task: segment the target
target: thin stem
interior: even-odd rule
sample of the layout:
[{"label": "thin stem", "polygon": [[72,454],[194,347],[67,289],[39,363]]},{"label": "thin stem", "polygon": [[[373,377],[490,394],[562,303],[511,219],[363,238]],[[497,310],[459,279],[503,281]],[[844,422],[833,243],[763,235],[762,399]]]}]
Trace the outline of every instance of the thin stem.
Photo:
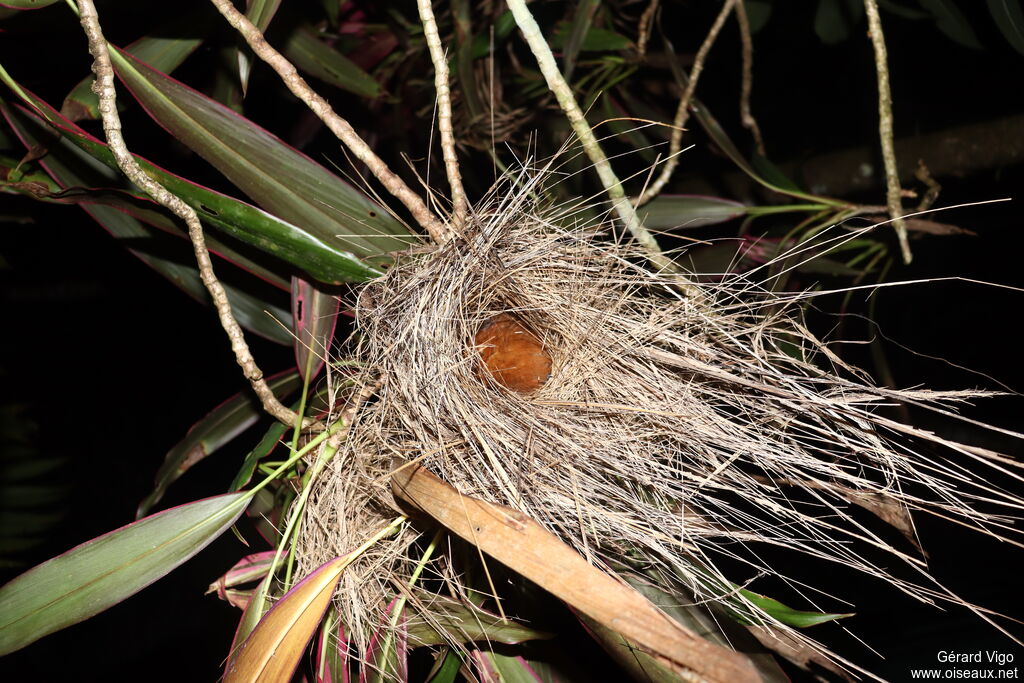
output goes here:
[{"label": "thin stem", "polygon": [[[432,7],[431,0],[418,0],[419,15],[423,24],[424,33],[435,72],[435,87],[438,106],[438,127],[441,138],[441,145],[447,177],[450,185],[453,209],[452,222],[455,231],[459,232],[465,222],[467,211],[467,201],[456,152],[452,118],[448,63],[441,41]],[[470,84],[462,84],[466,89]]]},{"label": "thin stem", "polygon": [[741,38],[742,54],[742,63],[740,109],[741,123],[752,133],[757,151],[762,157],[766,155],[764,143],[759,126],[751,111],[750,100],[752,90],[753,44],[749,22],[744,2],[736,2],[735,7],[735,12]]},{"label": "thin stem", "polygon": [[646,251],[648,260],[661,271],[678,272],[676,264],[663,254],[655,238],[642,224],[587,121],[572,92],[555,62],[553,55],[536,22],[523,0],[508,0],[508,5],[547,82],[549,88],[556,98],[594,167],[608,195],[612,201],[614,210],[627,229]]},{"label": "thin stem", "polygon": [[210,0],[230,24],[239,32],[256,55],[274,69],[291,92],[308,106],[311,110],[352,153],[356,158],[363,162],[383,186],[407,208],[414,218],[439,245],[448,239],[449,231],[429,209],[421,197],[412,191],[402,179],[388,168],[382,159],[378,157],[347,121],[336,113],[325,99],[313,90],[298,73],[294,66],[281,54],[267,43],[259,29],[231,4],[231,0]]},{"label": "thin stem", "polygon": [[892,100],[887,62],[887,50],[876,0],[864,0],[869,29],[869,34],[874,50],[878,89],[879,125],[879,133],[886,178],[888,210],[900,245],[904,263],[909,264],[912,260],[913,256],[909,246],[906,227],[902,217],[901,189],[894,150]]},{"label": "thin stem", "polygon": [[696,55],[689,76],[686,88],[679,102],[673,122],[668,155],[659,175],[641,195],[637,201],[638,207],[658,195],[670,179],[679,162],[684,127],[689,115],[689,108],[708,54],[735,5],[737,0],[725,0],[722,8]]},{"label": "thin stem", "polygon": [[[223,328],[227,334],[236,359],[266,412],[288,425],[298,422],[308,428],[314,425],[313,420],[304,420],[278,400],[267,383],[246,342],[241,328],[234,317],[226,292],[215,275],[201,224],[196,212],[184,202],[146,174],[129,151],[122,134],[121,122],[117,111],[113,69],[107,43],[102,32],[95,6],[92,0],[80,0],[80,20],[94,58],[93,67],[96,79],[92,87],[99,100],[99,108],[108,144],[118,166],[127,177],[157,202],[172,212],[186,223],[195,254],[201,279],[210,294]],[[79,10],[68,0],[74,10]]]}]

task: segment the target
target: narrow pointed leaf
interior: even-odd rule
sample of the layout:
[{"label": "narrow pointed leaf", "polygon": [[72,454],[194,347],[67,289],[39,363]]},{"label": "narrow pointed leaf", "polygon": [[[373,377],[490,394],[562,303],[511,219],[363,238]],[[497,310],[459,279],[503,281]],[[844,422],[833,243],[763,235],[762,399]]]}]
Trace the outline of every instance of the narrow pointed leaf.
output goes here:
[{"label": "narrow pointed leaf", "polygon": [[313,379],[324,366],[335,331],[340,310],[340,299],[336,296],[323,291],[310,282],[297,277],[292,277],[292,314],[295,337],[294,344],[297,367],[303,378]]},{"label": "narrow pointed leaf", "polygon": [[315,679],[316,683],[348,683],[349,679],[348,667],[349,651],[349,644],[346,638],[343,626],[340,622],[335,608],[331,608],[323,620],[319,634],[316,651],[316,664]]},{"label": "narrow pointed leaf", "polygon": [[230,485],[229,490],[235,491],[240,489],[249,483],[259,460],[267,456],[281,440],[289,427],[275,420],[257,446],[247,455],[239,472]]},{"label": "narrow pointed leaf", "polygon": [[255,581],[263,579],[270,570],[276,551],[271,550],[245,556],[214,582],[209,585],[206,593],[216,592],[221,599],[230,601],[227,595],[229,589]]},{"label": "narrow pointed leaf", "polygon": [[0,2],[0,6],[16,9],[24,10],[29,9],[39,9],[53,4],[59,0],[4,0]]},{"label": "narrow pointed leaf", "polygon": [[[243,392],[235,395],[209,412],[205,417],[190,428],[184,439],[174,446],[167,454],[156,476],[154,490],[138,505],[137,518],[143,517],[163,496],[169,486],[195,464],[213,453],[257,422],[264,414],[262,408],[249,392]],[[298,373],[291,371],[268,380],[269,387],[279,397],[285,396],[298,388],[300,384]]]},{"label": "narrow pointed leaf", "polygon": [[307,239],[317,241],[325,247],[381,263],[386,262],[385,254],[408,246],[413,241],[406,228],[386,211],[321,166],[284,143],[280,139],[215,101],[115,49],[112,53],[115,71],[153,118],[177,139],[201,156],[262,207],[282,219],[300,227]]},{"label": "narrow pointed leaf", "polygon": [[639,212],[646,226],[653,229],[687,229],[722,223],[745,214],[747,207],[741,202],[716,197],[695,195],[661,195],[644,205]]},{"label": "narrow pointed leaf", "polygon": [[497,642],[508,644],[515,644],[529,640],[551,638],[551,634],[541,632],[474,606],[465,604],[453,599],[437,595],[432,595],[413,605],[408,624],[408,636],[413,646],[430,645],[440,645],[453,642],[465,644],[474,641]]},{"label": "narrow pointed leaf", "polygon": [[89,541],[20,575],[0,589],[0,655],[15,651],[44,636],[93,616],[141,590],[193,556],[233,524],[246,507],[250,494],[246,492],[223,495],[191,503],[156,514]]},{"label": "narrow pointed leaf", "polygon": [[264,617],[239,650],[235,659],[227,670],[226,683],[247,683],[287,681],[297,666],[328,605],[343,571],[349,565],[350,557],[339,557],[320,567],[289,591]]},{"label": "narrow pointed leaf", "polygon": [[[360,683],[390,683],[396,681],[403,683],[408,683],[408,649],[407,620],[404,612],[393,629],[389,623],[382,624],[372,636],[368,645],[365,659],[359,678]],[[385,621],[389,618],[398,601],[393,600],[385,614]]]},{"label": "narrow pointed leaf", "polygon": [[[280,5],[281,0],[248,0],[246,16],[261,32],[265,32],[270,24]],[[239,70],[239,81],[243,94],[247,92],[248,82],[254,57],[247,45],[237,50],[237,58]],[[163,71],[160,66],[140,57],[152,66]]]},{"label": "narrow pointed leaf", "polygon": [[764,611],[779,621],[787,625],[799,628],[803,628],[852,616],[852,613],[827,613],[796,610],[774,599],[743,589],[738,589],[739,594]]},{"label": "narrow pointed leaf", "polygon": [[1019,0],[987,0],[989,10],[996,24],[1006,39],[1019,53],[1024,54],[1024,11]]},{"label": "narrow pointed leaf", "polygon": [[302,25],[292,31],[281,48],[283,53],[298,69],[331,85],[366,98],[376,98],[382,93],[382,89],[376,80],[339,51],[322,41],[313,27]]},{"label": "narrow pointed leaf", "polygon": [[[203,43],[203,36],[207,35],[210,14],[206,12],[183,13],[169,24],[160,26],[161,35],[145,36],[128,45],[124,50],[142,61],[165,73],[171,73]],[[61,108],[61,113],[76,121],[84,119],[99,119],[98,98],[91,88],[96,76],[90,73],[67,95]],[[195,36],[190,38],[174,37],[182,35]]]},{"label": "narrow pointed leaf", "polygon": [[[83,209],[115,237],[131,244],[160,245],[156,254],[141,248],[130,249],[131,253],[198,301],[210,304],[209,295],[194,263],[194,254],[189,244],[156,231],[120,210],[107,206],[94,204],[83,205]],[[291,323],[290,313],[272,302],[261,299],[222,280],[236,318],[243,327],[277,343],[291,344],[292,338],[287,329]],[[65,138],[51,144],[51,151],[40,163],[59,184],[65,187],[79,187],[91,184],[83,175],[101,174],[108,170]],[[45,130],[39,120],[34,118],[25,110],[0,104],[0,108],[25,145],[30,148],[40,143]]]},{"label": "narrow pointed leaf", "polygon": [[976,33],[963,13],[957,6],[955,0],[918,0],[918,3],[928,11],[934,19],[938,28],[951,39],[960,44],[971,48],[980,50],[984,48],[979,40]]}]

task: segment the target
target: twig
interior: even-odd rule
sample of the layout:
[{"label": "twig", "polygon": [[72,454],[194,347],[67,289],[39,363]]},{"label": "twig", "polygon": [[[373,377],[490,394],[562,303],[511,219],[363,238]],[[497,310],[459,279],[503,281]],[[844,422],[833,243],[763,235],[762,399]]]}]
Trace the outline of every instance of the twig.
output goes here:
[{"label": "twig", "polygon": [[673,122],[668,155],[659,175],[637,200],[636,206],[640,206],[659,194],[670,179],[679,162],[684,126],[688,118],[690,105],[708,54],[726,20],[736,4],[736,0],[725,0],[722,9],[716,19],[695,56],[686,87],[678,105]]},{"label": "twig", "polygon": [[735,12],[740,34],[742,47],[742,63],[740,111],[742,125],[750,131],[754,139],[757,151],[762,157],[766,156],[764,143],[759,126],[751,111],[750,102],[752,87],[753,45],[748,17],[744,2],[736,2],[735,7]]},{"label": "twig", "polygon": [[645,56],[647,43],[649,42],[654,15],[658,8],[659,4],[659,0],[650,0],[649,4],[642,14],[639,20],[637,44],[637,52],[642,59]]},{"label": "twig", "polygon": [[654,266],[661,270],[679,272],[676,264],[663,254],[654,236],[644,227],[592,131],[569,86],[560,72],[549,47],[532,15],[523,0],[508,0],[508,5],[546,80],[549,88],[555,96],[593,165],[621,221],[647,253],[647,257]]},{"label": "twig", "polygon": [[432,7],[431,0],[418,0],[419,15],[423,24],[424,33],[435,72],[435,87],[438,104],[438,127],[441,138],[441,145],[447,177],[450,185],[453,209],[452,222],[455,231],[459,232],[464,224],[467,212],[467,200],[463,186],[456,152],[452,119],[452,109],[450,93],[448,64],[439,34]]},{"label": "twig", "polygon": [[438,244],[445,242],[450,235],[448,230],[429,209],[420,196],[413,192],[401,178],[389,169],[382,159],[378,157],[347,121],[336,113],[325,99],[314,91],[298,73],[294,66],[281,54],[267,43],[259,29],[254,25],[227,0],[210,0],[230,24],[240,33],[255,54],[275,70],[284,83],[297,98],[304,102],[340,141],[346,145],[355,157],[362,161],[384,187],[406,207],[415,219]]},{"label": "twig", "polygon": [[[144,172],[128,150],[121,132],[121,123],[117,110],[113,68],[93,0],[79,0],[81,24],[88,40],[90,53],[94,56],[93,70],[97,78],[92,87],[99,100],[99,109],[109,147],[119,167],[126,176],[156,201],[182,219],[187,224],[202,281],[209,292],[223,327],[229,338],[237,362],[267,412],[285,424],[294,425],[300,420],[299,416],[280,402],[271,390],[245,341],[242,329],[234,318],[226,292],[215,275],[201,224],[195,211]],[[307,428],[319,424],[307,418],[301,422]]]},{"label": "twig", "polygon": [[879,123],[879,132],[886,177],[888,210],[900,245],[904,263],[909,264],[913,257],[908,243],[906,227],[902,218],[901,188],[899,180],[893,141],[893,126],[892,101],[887,63],[887,50],[876,0],[864,0],[869,29],[869,34],[874,50],[878,89]]}]

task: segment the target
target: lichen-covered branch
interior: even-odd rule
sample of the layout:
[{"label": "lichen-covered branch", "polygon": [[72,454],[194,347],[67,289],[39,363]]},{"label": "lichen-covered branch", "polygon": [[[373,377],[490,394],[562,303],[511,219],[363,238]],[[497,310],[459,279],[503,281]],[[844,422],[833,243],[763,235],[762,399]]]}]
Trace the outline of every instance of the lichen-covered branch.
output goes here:
[{"label": "lichen-covered branch", "polygon": [[[222,325],[230,340],[235,357],[265,410],[274,417],[289,425],[296,424],[300,418],[296,413],[280,403],[268,385],[248,347],[241,328],[234,317],[226,292],[215,275],[200,221],[195,211],[178,197],[171,193],[145,173],[128,150],[121,131],[121,122],[117,111],[113,68],[93,0],[79,0],[80,20],[94,58],[93,68],[96,78],[93,88],[98,97],[103,126],[110,149],[119,167],[126,176],[156,201],[186,222],[195,253],[201,278],[213,301]],[[312,421],[306,419],[304,426],[312,426]]]},{"label": "lichen-covered branch", "polygon": [[695,57],[684,92],[680,99],[673,122],[668,156],[657,178],[646,188],[637,201],[638,207],[658,195],[670,179],[679,162],[684,127],[689,115],[689,108],[708,54],[719,34],[726,20],[736,4],[736,0],[726,0]]},{"label": "lichen-covered branch", "polygon": [[418,0],[418,8],[431,58],[435,71],[435,86],[438,110],[438,127],[441,139],[441,146],[446,172],[450,187],[453,211],[452,222],[456,232],[460,231],[467,215],[467,202],[456,152],[452,118],[448,63],[441,41],[430,0]]},{"label": "lichen-covered branch", "polygon": [[423,227],[437,244],[448,240],[449,231],[429,209],[421,197],[411,190],[406,183],[385,164],[345,119],[338,115],[324,98],[314,91],[298,73],[296,69],[283,55],[268,44],[259,29],[231,4],[230,0],[210,0],[230,25],[236,29],[257,56],[272,67],[292,93],[305,104],[352,153],[355,157],[362,161],[381,184],[407,208],[419,225]]},{"label": "lichen-covered branch", "polygon": [[869,34],[874,50],[878,89],[879,123],[879,133],[886,178],[888,210],[899,242],[904,262],[908,264],[912,261],[912,253],[909,246],[906,227],[902,218],[901,186],[899,180],[893,138],[893,125],[892,102],[887,61],[887,50],[876,0],[864,0],[869,29]]}]

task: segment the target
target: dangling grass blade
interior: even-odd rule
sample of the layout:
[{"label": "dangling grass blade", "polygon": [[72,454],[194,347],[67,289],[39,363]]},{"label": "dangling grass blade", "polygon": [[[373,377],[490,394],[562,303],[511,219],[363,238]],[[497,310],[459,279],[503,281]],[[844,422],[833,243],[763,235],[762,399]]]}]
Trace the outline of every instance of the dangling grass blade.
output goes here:
[{"label": "dangling grass blade", "polygon": [[[210,305],[209,295],[194,263],[194,255],[190,246],[184,241],[154,230],[124,212],[108,206],[96,205],[83,205],[83,209],[116,238],[132,244],[160,245],[154,254],[143,248],[130,249],[131,253],[198,301]],[[291,344],[292,339],[286,328],[292,323],[290,313],[272,302],[257,297],[222,280],[236,318],[243,327],[272,341],[283,344]],[[65,139],[60,139],[40,163],[61,186],[70,187],[91,185],[82,174],[96,175],[108,170]],[[33,122],[39,124],[39,120],[19,108],[8,108],[0,102],[0,108],[8,121],[27,147],[33,147],[41,142],[40,131],[32,127]]]},{"label": "dangling grass blade", "polygon": [[0,655],[15,651],[42,637],[88,618],[116,604],[157,580],[196,554],[233,524],[245,509],[251,494],[246,492],[223,495],[191,503],[156,514],[82,544],[65,553],[31,569],[0,588]]},{"label": "dangling grass blade", "polygon": [[378,82],[346,56],[320,39],[314,29],[307,25],[300,25],[291,32],[282,47],[283,54],[300,70],[329,84],[362,97],[373,98],[380,96],[382,89]]},{"label": "dangling grass blade", "polygon": [[[210,455],[253,425],[264,415],[262,408],[247,391],[235,395],[212,410],[189,430],[186,436],[167,453],[164,461],[157,473],[153,491],[139,504],[136,517],[140,518],[147,514],[157,502],[161,500],[168,487],[194,465]],[[288,395],[299,387],[301,383],[298,372],[290,371],[268,379],[268,385],[279,398]]]},{"label": "dangling grass blade", "polygon": [[117,74],[154,119],[176,138],[210,163],[258,204],[282,219],[302,227],[310,239],[351,252],[374,263],[385,263],[389,252],[405,248],[414,241],[405,226],[358,191],[275,136],[213,100],[115,49],[111,54]]},{"label": "dangling grass blade", "polygon": [[[340,248],[334,237],[324,241],[305,230],[265,211],[186,180],[157,167],[141,157],[135,157],[146,172],[195,209],[202,220],[216,228],[273,256],[289,262],[320,281],[336,284],[345,281],[359,282],[378,277],[382,272]],[[18,88],[27,103],[35,109],[35,114],[44,119],[67,139],[96,159],[116,170],[116,164],[108,147],[65,118],[34,95]],[[0,68],[0,76],[15,86]]]},{"label": "dangling grass blade", "polygon": [[709,196],[691,195],[660,195],[637,210],[646,226],[652,229],[689,229],[726,222],[746,213],[747,207],[741,202]]},{"label": "dangling grass blade", "polygon": [[297,367],[303,379],[308,381],[316,377],[324,366],[336,328],[340,309],[340,299],[335,295],[324,292],[313,284],[298,277],[292,276],[292,315],[295,335],[294,344]]},{"label": "dangling grass blade", "polygon": [[[128,45],[124,50],[164,73],[171,73],[203,43],[204,37],[208,34],[211,15],[209,12],[183,13],[160,27],[161,35],[145,36]],[[61,113],[73,121],[85,119],[99,119],[98,98],[91,88],[96,77],[90,73],[67,95],[61,107]],[[189,38],[177,37],[184,35],[197,36]]]},{"label": "dangling grass blade", "polygon": [[343,571],[351,561],[349,557],[339,557],[321,566],[293,588],[266,614],[238,651],[234,661],[228,666],[225,683],[277,682],[289,680],[319,624],[328,605]]}]

